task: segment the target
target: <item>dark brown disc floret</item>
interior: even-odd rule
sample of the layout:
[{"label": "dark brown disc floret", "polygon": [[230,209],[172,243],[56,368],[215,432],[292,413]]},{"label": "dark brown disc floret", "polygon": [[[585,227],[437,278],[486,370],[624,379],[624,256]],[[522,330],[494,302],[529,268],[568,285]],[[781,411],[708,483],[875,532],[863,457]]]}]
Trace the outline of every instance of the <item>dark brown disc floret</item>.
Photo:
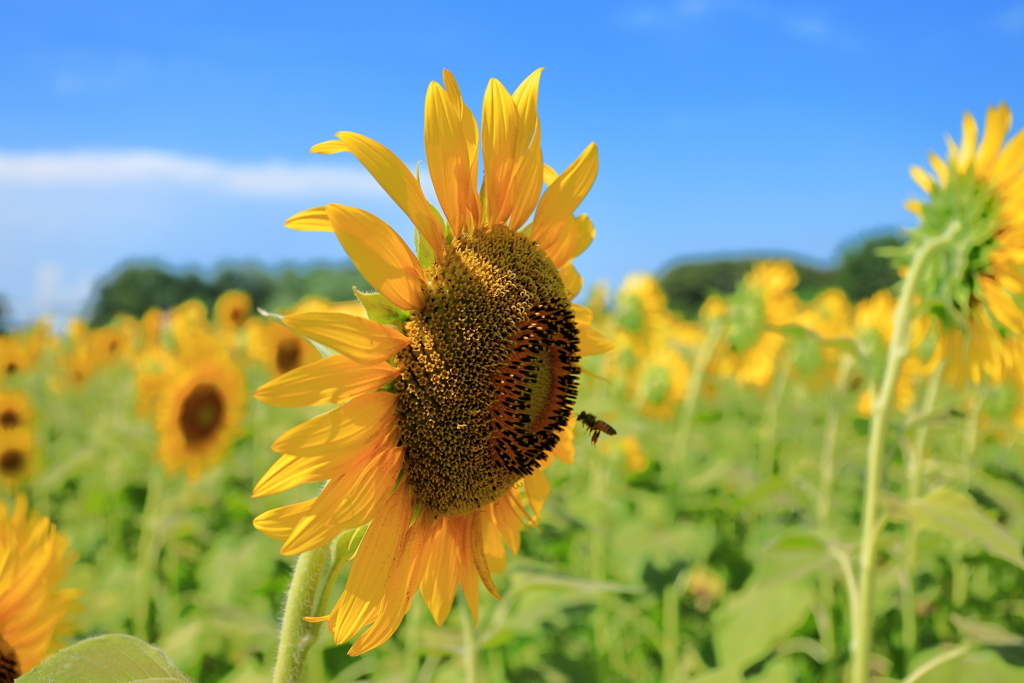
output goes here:
[{"label": "dark brown disc floret", "polygon": [[222,425],[225,411],[225,402],[220,390],[214,384],[197,384],[183,401],[179,415],[179,424],[188,446],[192,447],[201,445],[214,436]]},{"label": "dark brown disc floret", "polygon": [[402,441],[406,449],[405,471],[419,503],[438,517],[462,515],[492,503],[549,457],[571,415],[579,378],[579,337],[573,312],[557,270],[543,251],[530,238],[501,226],[479,229],[454,241],[447,249],[443,261],[429,268],[425,307],[412,313],[404,331],[412,342],[397,356],[401,374],[396,384]]}]

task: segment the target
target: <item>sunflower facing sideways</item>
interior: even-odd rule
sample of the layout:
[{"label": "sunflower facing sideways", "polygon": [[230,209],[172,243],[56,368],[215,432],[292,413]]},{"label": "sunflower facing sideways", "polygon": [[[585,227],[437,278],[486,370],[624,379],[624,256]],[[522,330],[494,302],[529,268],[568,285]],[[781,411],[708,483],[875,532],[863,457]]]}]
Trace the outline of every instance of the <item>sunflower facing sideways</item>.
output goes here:
[{"label": "sunflower facing sideways", "polygon": [[[573,413],[581,356],[608,351],[610,344],[590,328],[592,312],[571,303],[583,283],[570,262],[588,246],[595,233],[588,217],[574,214],[597,174],[597,147],[592,144],[560,175],[543,165],[537,111],[538,69],[511,94],[496,79],[488,82],[480,129],[449,72],[428,87],[425,110],[426,160],[441,212],[428,203],[416,178],[397,156],[377,142],[349,131],[313,148],[314,153],[352,152],[411,220],[417,230],[415,254],[385,222],[359,209],[332,204],[299,213],[285,224],[299,230],[333,231],[354,263],[377,293],[359,295],[370,319],[338,312],[291,314],[282,319],[290,329],[338,352],[268,382],[255,396],[277,406],[343,404],[286,432],[272,446],[281,456],[255,487],[254,496],[268,495],[308,482],[330,480],[317,498],[263,513],[255,526],[284,544],[282,553],[296,554],[325,545],[342,531],[369,523],[342,595],[329,616],[310,615],[309,619],[328,620],[336,643],[344,643],[363,631],[349,652],[355,656],[380,645],[396,631],[418,588],[438,625],[445,621],[459,585],[476,618],[480,582],[497,597],[491,574],[505,568],[505,545],[517,553],[524,524],[536,524],[550,489],[542,471],[555,457],[571,463]],[[478,156],[483,152],[483,181],[478,190]]]},{"label": "sunflower facing sideways", "polygon": [[931,258],[922,272],[921,292],[943,326],[942,344],[947,371],[958,384],[967,379],[979,385],[984,375],[998,383],[1013,364],[1013,344],[1024,336],[1024,155],[1024,135],[1019,131],[1007,140],[1013,119],[1005,104],[988,108],[980,141],[978,123],[971,113],[964,114],[960,144],[947,136],[947,157],[929,154],[930,173],[917,165],[911,168],[911,177],[928,196],[924,201],[909,200],[905,206],[920,219],[920,226],[912,232],[898,263],[905,265],[921,242],[959,224],[960,228],[940,258]]}]

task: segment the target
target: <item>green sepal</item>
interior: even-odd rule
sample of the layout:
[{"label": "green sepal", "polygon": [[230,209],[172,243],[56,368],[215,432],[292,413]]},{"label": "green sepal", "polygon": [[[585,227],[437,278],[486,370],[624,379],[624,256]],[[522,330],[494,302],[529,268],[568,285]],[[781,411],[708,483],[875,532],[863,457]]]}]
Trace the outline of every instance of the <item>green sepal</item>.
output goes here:
[{"label": "green sepal", "polygon": [[365,309],[370,320],[402,330],[404,322],[410,319],[409,312],[399,308],[378,292],[363,293],[353,286],[353,292]]},{"label": "green sepal", "polygon": [[424,238],[418,229],[414,231],[414,244],[417,258],[421,267],[425,270],[430,267],[434,263],[436,256],[428,241]]}]

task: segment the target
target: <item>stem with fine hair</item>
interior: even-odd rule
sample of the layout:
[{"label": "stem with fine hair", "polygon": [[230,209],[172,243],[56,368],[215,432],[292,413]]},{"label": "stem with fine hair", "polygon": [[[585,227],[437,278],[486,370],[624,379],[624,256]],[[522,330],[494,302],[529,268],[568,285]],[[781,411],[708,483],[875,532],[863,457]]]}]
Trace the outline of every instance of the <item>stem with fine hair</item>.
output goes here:
[{"label": "stem with fine hair", "polygon": [[861,536],[858,561],[859,575],[857,602],[853,607],[850,647],[852,655],[851,683],[868,683],[873,624],[872,604],[874,595],[874,579],[878,538],[880,531],[878,503],[882,464],[889,414],[902,364],[909,352],[909,329],[912,317],[914,292],[924,264],[935,249],[949,242],[960,228],[960,223],[954,220],[941,235],[928,237],[915,252],[904,280],[894,314],[892,332],[881,386],[873,406],[867,452],[867,469],[861,525]]},{"label": "stem with fine hair", "polygon": [[140,533],[136,561],[136,577],[133,622],[136,635],[146,641],[150,640],[148,631],[149,611],[153,582],[161,550],[160,537],[162,499],[165,474],[161,464],[153,463],[150,467],[150,473],[147,484],[146,495],[140,523]]},{"label": "stem with fine hair", "polygon": [[313,611],[317,604],[317,591],[324,566],[329,554],[329,549],[325,546],[304,552],[299,556],[287,595],[272,683],[301,683],[302,675],[309,649],[316,640],[315,625],[305,621],[305,617],[313,615]]},{"label": "stem with fine hair", "polygon": [[758,456],[758,464],[762,477],[769,478],[774,474],[776,453],[778,416],[788,383],[792,362],[791,354],[784,348],[780,353],[776,363],[775,373],[773,377],[766,401],[761,423]]},{"label": "stem with fine hair", "polygon": [[[915,653],[917,644],[916,600],[915,577],[918,534],[917,527],[912,523],[906,525],[903,559],[903,565],[900,571],[901,595],[901,627],[904,663],[908,663]],[[921,426],[914,431],[913,439],[906,438],[903,442],[903,450],[906,463],[907,497],[912,501],[920,496],[924,452],[929,424],[924,421]],[[934,408],[941,380],[943,367],[941,363],[927,381],[919,409],[908,421],[912,421],[931,414]]]},{"label": "stem with fine hair", "polygon": [[819,525],[828,526],[831,512],[835,472],[835,453],[840,415],[855,357],[849,353],[843,353],[838,361],[831,399],[826,417],[820,462],[820,477],[816,510]]}]

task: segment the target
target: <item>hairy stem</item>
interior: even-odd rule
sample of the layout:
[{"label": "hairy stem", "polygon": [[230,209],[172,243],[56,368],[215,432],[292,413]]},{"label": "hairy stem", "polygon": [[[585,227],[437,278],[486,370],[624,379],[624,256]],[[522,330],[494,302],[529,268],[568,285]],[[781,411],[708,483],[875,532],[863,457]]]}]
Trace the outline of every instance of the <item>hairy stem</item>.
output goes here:
[{"label": "hairy stem", "polygon": [[329,549],[325,546],[300,554],[288,591],[273,675],[271,683],[301,683],[304,666],[310,648],[316,639],[312,624],[305,621],[304,617],[313,615],[314,608],[317,604],[317,591],[326,561],[329,555]]},{"label": "hairy stem", "polygon": [[893,327],[881,387],[873,406],[867,452],[867,468],[861,524],[861,536],[858,561],[859,581],[857,601],[852,618],[856,625],[851,631],[850,649],[852,654],[851,683],[868,683],[870,655],[873,632],[873,616],[872,609],[878,536],[880,532],[878,505],[882,461],[884,453],[889,413],[903,361],[909,352],[909,328],[912,317],[913,297],[924,263],[935,249],[951,240],[961,226],[954,220],[943,234],[926,239],[915,253],[904,280],[893,318]]}]

